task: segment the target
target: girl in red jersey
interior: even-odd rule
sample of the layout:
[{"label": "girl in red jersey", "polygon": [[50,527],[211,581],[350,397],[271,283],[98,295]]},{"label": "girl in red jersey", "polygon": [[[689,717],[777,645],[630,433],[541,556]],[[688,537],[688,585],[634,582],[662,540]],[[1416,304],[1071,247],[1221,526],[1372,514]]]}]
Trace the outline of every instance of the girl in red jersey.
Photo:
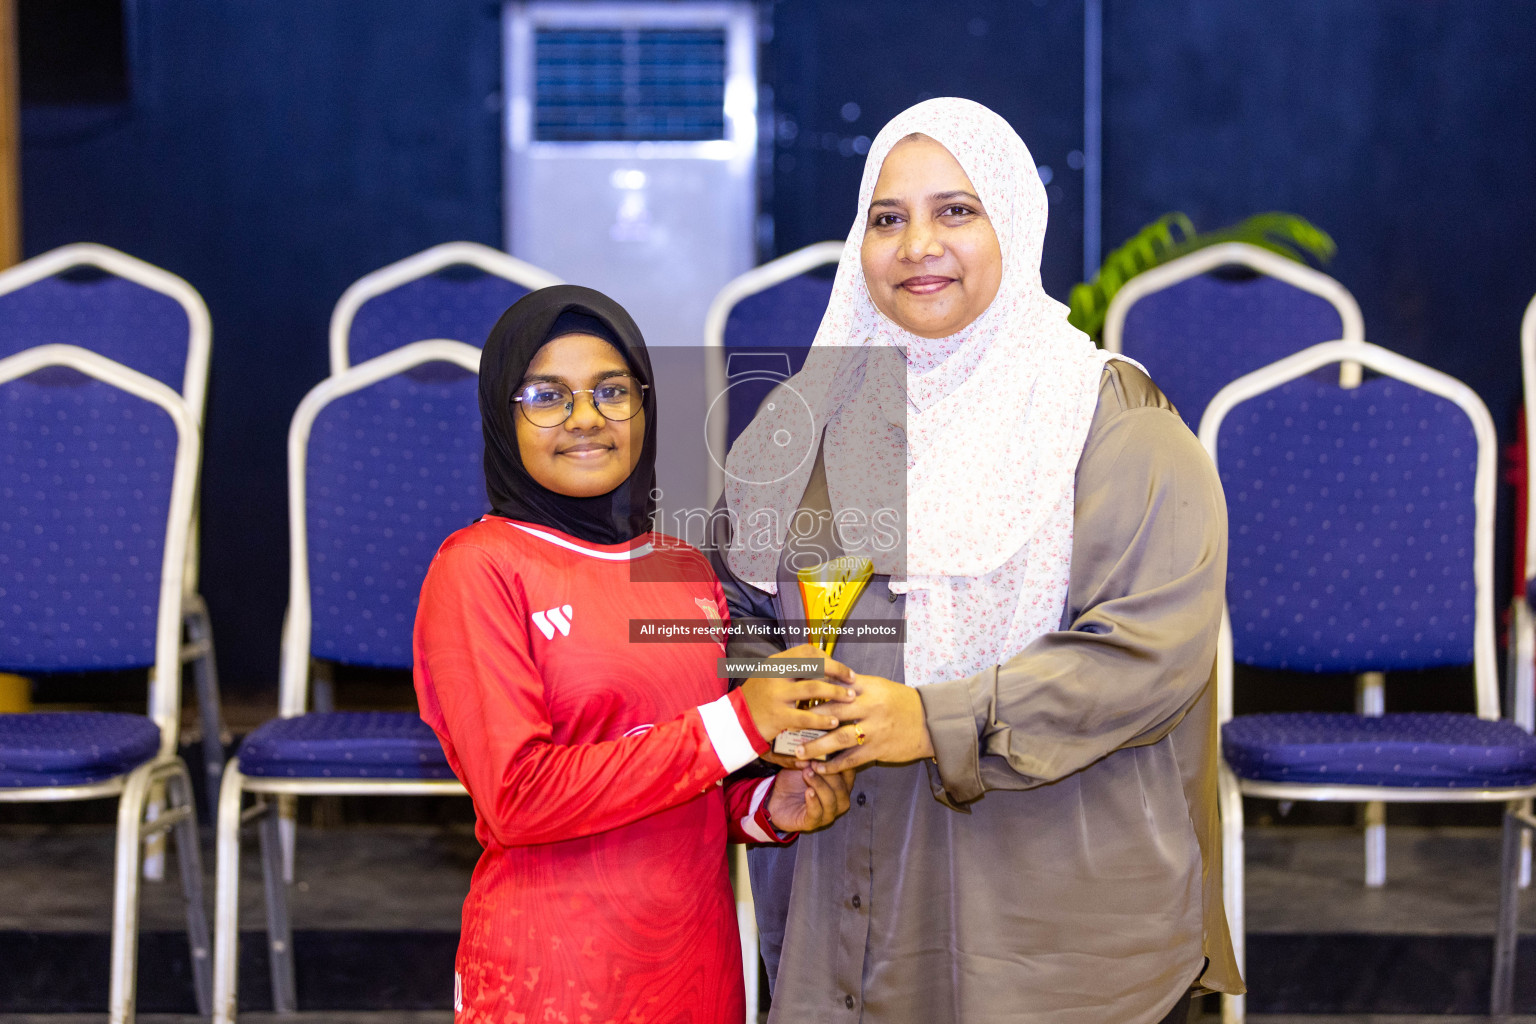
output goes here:
[{"label": "girl in red jersey", "polygon": [[[479,374],[486,480],[493,513],[446,539],[426,576],[415,629],[415,682],[421,709],[474,802],[482,851],[464,907],[455,983],[457,1024],[562,1021],[736,1024],[744,1018],[741,952],[724,854],[726,840],[776,843],[827,824],[848,808],[848,777],[787,770],[767,779],[727,781],[785,728],[835,728],[837,718],[795,708],[798,700],[850,700],[851,673],[829,661],[826,679],[753,678],[729,695],[717,672],[727,611],[721,587],[698,551],[650,530],[656,437],[653,373],[640,333],[624,309],[590,288],[559,286],[534,291],[506,312],[487,338]],[[676,642],[643,642],[665,627],[694,634]],[[819,658],[813,647],[786,653]]]}]

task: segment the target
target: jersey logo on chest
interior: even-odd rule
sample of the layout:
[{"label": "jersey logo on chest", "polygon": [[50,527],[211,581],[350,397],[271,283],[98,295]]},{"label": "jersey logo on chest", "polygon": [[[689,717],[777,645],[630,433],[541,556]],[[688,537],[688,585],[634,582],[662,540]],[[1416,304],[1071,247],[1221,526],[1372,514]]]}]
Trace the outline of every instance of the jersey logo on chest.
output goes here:
[{"label": "jersey logo on chest", "polygon": [[573,613],[572,606],[567,604],[562,606],[546,610],[533,612],[530,617],[532,622],[547,639],[553,639],[557,629],[562,636],[568,636],[571,628]]}]

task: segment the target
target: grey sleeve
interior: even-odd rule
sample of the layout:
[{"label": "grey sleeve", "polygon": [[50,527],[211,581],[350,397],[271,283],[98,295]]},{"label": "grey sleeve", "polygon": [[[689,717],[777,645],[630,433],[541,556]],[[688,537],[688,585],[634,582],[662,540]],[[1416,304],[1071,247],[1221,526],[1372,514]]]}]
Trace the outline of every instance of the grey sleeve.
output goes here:
[{"label": "grey sleeve", "polygon": [[1156,742],[1172,729],[1209,683],[1221,613],[1226,569],[1226,515],[1219,479],[1204,449],[1170,409],[1146,406],[1120,411],[1094,430],[1079,463],[1067,627],[1041,636],[1011,660],[967,678],[919,688],[938,763],[935,796],[956,808],[976,799],[988,789],[1024,789],[1060,779],[1124,747]]},{"label": "grey sleeve", "polygon": [[[710,561],[724,591],[733,629],[727,643],[727,656],[732,657],[768,657],[788,648],[783,638],[773,596],[739,579],[728,565],[725,556],[731,543],[730,522],[722,497],[711,517]],[[749,624],[763,627],[759,632],[742,628]]]}]

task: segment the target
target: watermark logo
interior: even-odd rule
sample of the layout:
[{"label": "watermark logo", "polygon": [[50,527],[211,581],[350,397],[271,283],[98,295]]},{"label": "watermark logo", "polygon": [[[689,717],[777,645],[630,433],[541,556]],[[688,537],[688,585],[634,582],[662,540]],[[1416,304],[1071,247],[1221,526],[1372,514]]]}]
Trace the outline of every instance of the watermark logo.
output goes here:
[{"label": "watermark logo", "polygon": [[[727,386],[715,397],[706,414],[705,441],[711,460],[731,479],[748,484],[765,485],[780,482],[797,472],[814,454],[818,438],[813,411],[808,402],[787,380],[790,376],[790,358],[785,353],[732,353],[727,358]],[[754,396],[766,386],[772,388],[759,411],[774,414],[781,422],[770,438],[776,456],[752,462],[745,477],[727,469],[726,429],[733,394]]]}]

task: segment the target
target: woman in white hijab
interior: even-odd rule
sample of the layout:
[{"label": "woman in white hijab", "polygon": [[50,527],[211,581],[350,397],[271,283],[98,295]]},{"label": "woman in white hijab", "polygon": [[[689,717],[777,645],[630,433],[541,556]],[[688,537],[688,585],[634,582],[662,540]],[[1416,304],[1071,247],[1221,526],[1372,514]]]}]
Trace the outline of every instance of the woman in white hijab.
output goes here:
[{"label": "woman in white hijab", "polygon": [[[856,1019],[884,1024],[1147,1024],[1184,1020],[1190,990],[1241,992],[1221,902],[1213,668],[1225,573],[1225,512],[1218,480],[1202,449],[1140,367],[1102,355],[1042,290],[1039,271],[1048,203],[1026,146],[1001,117],[970,101],[938,98],[914,106],[891,121],[872,144],[830,304],[802,371],[776,391],[730,452],[725,500],[731,532],[717,563],[737,623],[778,623],[796,640],[806,619],[794,572],[843,553],[870,557],[876,574],[851,615],[863,629],[838,640],[837,658],[857,671],[858,699],[835,710],[844,725],[798,750],[830,771],[859,768],[850,813],[790,848],[751,853],[752,878],[773,996],[771,1021]],[[904,625],[904,643],[878,643],[879,623]],[[741,639],[732,654],[768,654],[762,640]]]}]

